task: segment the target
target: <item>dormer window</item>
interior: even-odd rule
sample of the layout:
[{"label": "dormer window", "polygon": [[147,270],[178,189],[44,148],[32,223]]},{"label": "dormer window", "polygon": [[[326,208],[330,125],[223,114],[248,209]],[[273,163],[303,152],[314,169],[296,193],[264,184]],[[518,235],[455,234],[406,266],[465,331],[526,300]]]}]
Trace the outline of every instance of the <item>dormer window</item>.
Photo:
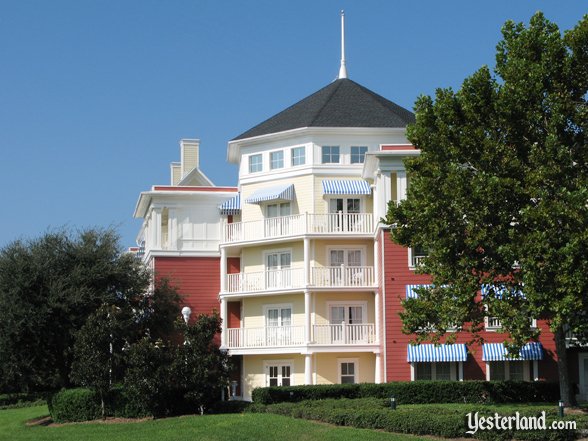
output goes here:
[{"label": "dormer window", "polygon": [[367,152],[368,148],[365,146],[351,146],[351,164],[360,164],[365,162],[365,155]]},{"label": "dormer window", "polygon": [[322,146],[322,164],[336,163],[340,163],[340,146]]},{"label": "dormer window", "polygon": [[274,170],[275,169],[279,169],[284,167],[284,154],[283,149],[279,151],[271,152],[270,155],[270,169]]},{"label": "dormer window", "polygon": [[253,155],[249,156],[249,173],[261,172],[262,170],[262,155],[260,154],[255,154],[257,155]]}]

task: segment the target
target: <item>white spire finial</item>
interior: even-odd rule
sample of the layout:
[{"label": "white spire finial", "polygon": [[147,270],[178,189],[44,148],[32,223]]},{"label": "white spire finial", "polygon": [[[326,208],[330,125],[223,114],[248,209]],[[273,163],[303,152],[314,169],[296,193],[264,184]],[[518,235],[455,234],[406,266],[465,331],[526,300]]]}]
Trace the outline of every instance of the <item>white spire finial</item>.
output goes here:
[{"label": "white spire finial", "polygon": [[345,11],[341,10],[341,61],[338,79],[342,79],[347,78],[347,72],[345,60],[345,23],[344,12]]}]

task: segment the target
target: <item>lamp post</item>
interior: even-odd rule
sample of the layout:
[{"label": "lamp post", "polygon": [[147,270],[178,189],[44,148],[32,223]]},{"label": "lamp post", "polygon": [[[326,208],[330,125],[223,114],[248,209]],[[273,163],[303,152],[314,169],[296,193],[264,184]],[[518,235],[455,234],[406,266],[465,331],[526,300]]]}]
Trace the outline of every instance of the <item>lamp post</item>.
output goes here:
[{"label": "lamp post", "polygon": [[182,308],[181,312],[186,325],[188,325],[189,320],[191,313],[192,312],[190,307],[186,306]]}]

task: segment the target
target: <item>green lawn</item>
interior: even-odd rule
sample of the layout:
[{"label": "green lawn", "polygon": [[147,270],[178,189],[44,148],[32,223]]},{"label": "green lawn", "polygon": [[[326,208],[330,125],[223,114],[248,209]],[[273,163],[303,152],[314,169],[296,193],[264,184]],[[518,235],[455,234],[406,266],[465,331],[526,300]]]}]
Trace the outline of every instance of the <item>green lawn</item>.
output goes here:
[{"label": "green lawn", "polygon": [[128,440],[155,441],[194,441],[198,440],[225,441],[245,440],[260,441],[305,441],[309,440],[334,441],[360,440],[375,441],[425,441],[425,439],[407,435],[399,435],[368,430],[329,426],[309,421],[268,414],[232,414],[208,416],[189,416],[134,423],[107,424],[93,423],[75,424],[58,427],[25,426],[25,421],[49,414],[46,406],[0,410],[0,441],[124,441]]}]

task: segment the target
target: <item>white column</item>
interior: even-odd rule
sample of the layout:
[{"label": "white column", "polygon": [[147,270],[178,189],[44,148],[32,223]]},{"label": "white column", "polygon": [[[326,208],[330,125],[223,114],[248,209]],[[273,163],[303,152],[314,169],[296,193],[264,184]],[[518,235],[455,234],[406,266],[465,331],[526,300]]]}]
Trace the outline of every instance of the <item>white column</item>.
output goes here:
[{"label": "white column", "polygon": [[538,364],[538,360],[533,360],[533,381],[539,381],[539,373]]},{"label": "white column", "polygon": [[177,210],[169,208],[168,211],[168,232],[169,250],[178,250],[178,233],[177,214]]},{"label": "white column", "polygon": [[378,284],[379,276],[379,270],[380,266],[378,248],[378,243],[375,239],[374,244],[374,250],[373,248],[374,256],[374,283]]},{"label": "white column", "polygon": [[308,238],[304,238],[304,285],[307,286],[310,284],[311,277],[310,272],[310,265],[311,261],[310,256],[310,239]]},{"label": "white column", "polygon": [[151,215],[151,224],[152,244],[152,248],[157,250],[161,249],[161,208],[153,208]]},{"label": "white column", "polygon": [[459,362],[458,365],[458,379],[459,381],[463,381],[464,380],[463,363],[464,362]]},{"label": "white column", "polygon": [[220,274],[221,280],[220,282],[221,292],[226,292],[227,272],[227,257],[226,248],[222,247],[221,246],[220,268]]},{"label": "white column", "polygon": [[375,356],[375,380],[374,380],[376,384],[380,384],[382,382],[381,377],[381,357],[380,353],[376,353]]},{"label": "white column", "polygon": [[490,381],[491,376],[490,375],[490,364],[491,363],[487,362],[485,363],[485,367],[486,381]]},{"label": "white column", "polygon": [[220,312],[220,316],[222,321],[221,332],[221,347],[224,348],[227,346],[227,333],[228,335],[227,327],[228,329],[227,322],[227,302],[225,298],[221,296],[220,300],[221,304]]},{"label": "white column", "polygon": [[310,344],[311,340],[311,294],[309,290],[304,290],[304,299],[305,329],[304,327],[305,344]]},{"label": "white column", "polygon": [[305,354],[305,385],[311,385],[312,383],[312,354]]},{"label": "white column", "polygon": [[380,342],[381,323],[380,310],[380,295],[379,291],[374,291],[375,299],[375,340],[378,345]]}]

